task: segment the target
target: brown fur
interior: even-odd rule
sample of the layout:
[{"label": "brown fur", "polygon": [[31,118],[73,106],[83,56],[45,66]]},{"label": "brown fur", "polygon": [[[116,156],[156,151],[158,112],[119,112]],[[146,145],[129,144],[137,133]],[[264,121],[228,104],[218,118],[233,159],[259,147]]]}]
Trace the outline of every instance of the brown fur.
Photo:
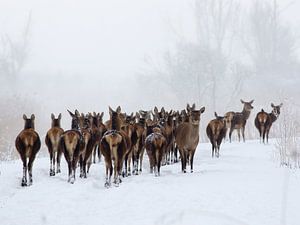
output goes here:
[{"label": "brown fur", "polygon": [[136,139],[133,148],[133,174],[138,175],[140,171],[141,173],[142,171],[142,165],[143,157],[145,149],[144,146],[146,135],[146,125],[145,118],[141,117],[138,112],[136,115],[138,121],[137,122],[134,126],[135,133],[134,135]]},{"label": "brown fur", "polygon": [[231,141],[231,137],[233,130],[237,129],[239,141],[240,141],[240,132],[242,132],[243,141],[245,142],[245,133],[244,135],[245,130],[245,126],[248,119],[253,108],[252,103],[253,105],[254,100],[250,101],[251,102],[246,102],[241,99],[241,103],[244,105],[243,110],[242,112],[235,112],[231,121],[231,123],[229,135],[230,143]]},{"label": "brown fur", "polygon": [[218,159],[219,155],[219,152],[221,143],[226,134],[226,127],[224,119],[224,117],[219,117],[215,112],[216,119],[211,120],[208,125],[206,129],[206,131],[208,138],[209,138],[212,145],[212,156],[213,158],[215,154]]},{"label": "brown fur", "polygon": [[[102,138],[100,142],[100,148],[101,152],[105,159],[106,169],[106,178],[105,187],[110,187],[111,183],[111,178],[113,170],[114,172],[114,182],[117,187],[121,181],[120,175],[121,175],[124,158],[126,153],[130,147],[130,140],[124,131],[121,131],[122,123],[121,109],[119,106],[115,112],[109,106],[110,118],[110,122],[109,122],[111,129],[106,132]],[[112,161],[115,164],[112,168]]]},{"label": "brown fur", "polygon": [[154,169],[155,175],[156,176],[160,176],[160,172],[161,162],[165,149],[167,143],[165,137],[161,134],[161,130],[157,127],[153,128],[153,133],[147,136],[145,142],[145,146],[147,154],[149,159],[150,167],[150,171],[152,174]]},{"label": "brown fur", "polygon": [[193,157],[199,141],[199,133],[200,115],[205,111],[205,107],[203,107],[199,110],[194,110],[190,111],[190,115],[189,122],[184,122],[179,125],[176,130],[175,135],[175,139],[176,143],[178,146],[181,158],[182,166],[182,172],[186,173],[186,167],[187,159],[191,160],[190,161],[191,168],[191,172],[193,172]]},{"label": "brown fur", "polygon": [[72,129],[70,130],[65,131],[61,136],[59,145],[60,149],[63,153],[68,165],[68,182],[72,183],[72,185],[75,181],[76,169],[80,154],[85,144],[81,134],[78,129],[79,127],[79,119],[78,119],[80,116],[78,111],[76,109],[75,114],[74,114],[68,110],[68,111],[72,118]]},{"label": "brown fur", "polygon": [[55,163],[57,160],[56,169],[56,173],[60,173],[60,166],[61,156],[62,152],[60,151],[59,144],[60,138],[64,131],[60,125],[61,115],[60,113],[57,119],[56,119],[54,115],[55,114],[51,114],[51,118],[52,122],[51,128],[48,131],[45,138],[45,142],[50,156],[50,176],[54,176],[55,174]]},{"label": "brown fur", "polygon": [[133,155],[133,149],[136,143],[137,139],[135,129],[135,121],[136,117],[132,114],[130,115],[126,115],[126,118],[122,126],[122,131],[125,132],[126,135],[130,141],[130,143],[124,157],[124,164],[123,177],[132,175],[131,174],[131,165],[130,167],[132,157]]},{"label": "brown fur", "polygon": [[260,136],[260,141],[264,141],[262,142],[265,143],[265,137],[268,144],[269,134],[269,132],[272,126],[272,125],[277,119],[280,114],[280,108],[281,108],[283,104],[281,103],[280,105],[276,106],[272,103],[271,102],[271,106],[273,109],[271,113],[266,113],[262,108],[261,112],[257,113],[255,120],[255,125],[259,132]]},{"label": "brown fur", "polygon": [[[23,118],[25,120],[25,124],[24,129],[20,132],[15,141],[15,145],[18,152],[23,163],[23,176],[21,185],[24,186],[31,185],[33,181],[32,178],[32,168],[36,155],[40,149],[41,145],[41,143],[40,138],[38,134],[35,130],[34,123],[35,118],[34,114],[32,114],[30,119],[29,120],[25,114],[24,113]],[[27,183],[27,171],[29,180]],[[29,159],[28,164],[27,163],[27,159]]]}]

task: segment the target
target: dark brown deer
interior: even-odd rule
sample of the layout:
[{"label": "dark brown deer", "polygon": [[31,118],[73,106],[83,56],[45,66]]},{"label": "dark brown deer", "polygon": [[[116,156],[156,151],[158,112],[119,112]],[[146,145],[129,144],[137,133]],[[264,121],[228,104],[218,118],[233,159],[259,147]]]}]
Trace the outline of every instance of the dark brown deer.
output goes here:
[{"label": "dark brown deer", "polygon": [[96,135],[93,135],[92,130],[92,117],[89,115],[84,115],[83,112],[79,118],[79,126],[81,134],[83,139],[84,145],[80,152],[79,158],[80,170],[80,178],[87,178],[87,169],[88,161],[92,155],[93,150],[96,142]]},{"label": "dark brown deer", "polygon": [[261,112],[257,113],[255,120],[255,125],[259,132],[260,136],[260,141],[264,141],[262,142],[265,143],[265,137],[268,144],[269,132],[272,125],[278,118],[280,114],[280,109],[283,105],[281,102],[281,104],[276,106],[272,103],[271,102],[271,106],[273,109],[271,113],[266,113],[262,108]]},{"label": "dark brown deer", "polygon": [[89,170],[92,163],[96,163],[96,161],[101,162],[100,141],[103,135],[106,131],[106,128],[104,124],[103,123],[103,117],[104,113],[97,113],[97,115],[94,111],[93,115],[91,115],[89,116],[93,118],[91,120],[92,125],[91,130],[93,138],[95,141],[93,149],[93,152],[90,157],[87,163],[87,173],[89,173]]},{"label": "dark brown deer", "polygon": [[218,159],[219,157],[220,146],[226,134],[226,128],[225,124],[224,117],[218,116],[216,112],[215,111],[215,115],[216,119],[211,120],[208,125],[206,129],[206,131],[208,138],[209,138],[212,145],[212,157],[214,157],[214,154]]},{"label": "dark brown deer", "polygon": [[[40,138],[38,134],[35,130],[34,119],[35,121],[35,116],[33,113],[29,119],[24,113],[23,118],[25,122],[24,129],[20,132],[15,141],[15,145],[18,152],[23,163],[23,175],[21,185],[23,186],[32,185],[33,180],[32,177],[32,168],[36,155],[40,149],[41,145],[41,143]],[[28,172],[28,177],[29,181],[27,183],[27,170]],[[27,159],[29,160],[27,165]]]},{"label": "dark brown deer", "polygon": [[154,169],[155,176],[160,176],[160,170],[162,157],[163,157],[166,145],[167,144],[166,139],[161,133],[161,132],[160,128],[156,127],[154,128],[153,129],[153,133],[152,133],[146,137],[145,142],[145,146],[147,154],[149,159],[150,167],[150,173],[154,173],[153,172]]},{"label": "dark brown deer", "polygon": [[[122,168],[124,160],[124,156],[130,147],[130,141],[125,132],[121,130],[122,125],[123,121],[121,117],[121,107],[119,106],[114,112],[109,106],[110,122],[107,124],[110,124],[110,129],[105,133],[100,142],[100,148],[101,152],[105,159],[106,171],[106,176],[105,187],[111,187],[111,176],[114,171],[114,182],[117,187],[121,181],[121,177]],[[114,166],[111,166],[113,162]]]},{"label": "dark brown deer", "polygon": [[124,157],[124,165],[123,174],[122,172],[123,177],[131,176],[131,162],[133,155],[133,149],[136,144],[138,138],[137,137],[135,130],[135,125],[136,115],[135,117],[133,113],[131,115],[127,115],[125,116],[125,120],[123,124],[121,129],[125,132],[127,136],[131,141],[131,145]]},{"label": "dark brown deer", "polygon": [[193,110],[189,111],[190,115],[189,120],[189,122],[184,122],[179,125],[176,130],[175,135],[175,140],[177,145],[179,149],[181,159],[182,167],[182,172],[186,173],[186,168],[187,160],[191,161],[190,162],[191,168],[191,172],[193,172],[193,160],[196,149],[199,142],[199,130],[200,118],[201,114],[205,111],[205,107],[203,107],[199,110]]},{"label": "dark brown deer", "polygon": [[144,146],[146,135],[146,121],[144,117],[140,117],[142,116],[138,113],[136,113],[137,122],[136,122],[134,127],[135,131],[135,135],[134,133],[136,139],[135,144],[133,147],[133,174],[137,175],[142,172],[142,165],[143,157],[145,149]]},{"label": "dark brown deer", "polygon": [[233,130],[237,129],[239,141],[240,141],[240,132],[242,132],[243,141],[245,142],[245,134],[244,136],[245,130],[245,126],[248,118],[249,118],[251,111],[253,108],[252,103],[253,105],[254,100],[250,101],[251,102],[246,102],[241,99],[241,103],[244,105],[243,110],[242,112],[235,112],[233,115],[233,117],[231,123],[229,135],[230,143]]},{"label": "dark brown deer", "polygon": [[68,165],[68,182],[72,184],[75,182],[75,177],[77,164],[79,159],[80,153],[84,147],[85,144],[82,136],[79,130],[79,119],[80,115],[78,111],[76,109],[74,114],[68,110],[68,111],[72,118],[71,126],[71,130],[68,130],[63,133],[60,139],[60,149],[63,153]]},{"label": "dark brown deer", "polygon": [[45,138],[45,142],[50,156],[50,176],[55,176],[55,162],[56,164],[56,173],[60,173],[60,166],[61,156],[62,152],[60,151],[59,144],[60,138],[64,131],[61,127],[61,112],[58,117],[59,118],[55,118],[55,116],[52,112],[51,117],[52,122],[51,127],[48,131]]}]

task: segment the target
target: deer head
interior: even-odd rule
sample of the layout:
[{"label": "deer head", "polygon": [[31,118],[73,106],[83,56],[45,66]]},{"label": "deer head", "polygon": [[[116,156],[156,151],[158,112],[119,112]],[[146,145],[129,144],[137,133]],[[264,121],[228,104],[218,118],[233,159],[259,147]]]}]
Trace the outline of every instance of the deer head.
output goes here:
[{"label": "deer head", "polygon": [[272,109],[273,108],[272,112],[277,118],[280,114],[280,109],[283,105],[283,103],[280,103],[282,104],[275,106],[272,102],[271,105]]},{"label": "deer head", "polygon": [[61,113],[58,115],[58,118],[55,118],[55,115],[52,113],[51,112],[52,126],[51,124],[52,128],[55,127],[60,127],[61,125],[60,126],[61,116],[62,118]]},{"label": "deer head", "polygon": [[35,129],[34,120],[35,120],[35,116],[33,113],[30,118],[26,118],[28,117],[24,114],[23,113],[23,118],[25,122],[24,129],[31,129],[29,128]]}]

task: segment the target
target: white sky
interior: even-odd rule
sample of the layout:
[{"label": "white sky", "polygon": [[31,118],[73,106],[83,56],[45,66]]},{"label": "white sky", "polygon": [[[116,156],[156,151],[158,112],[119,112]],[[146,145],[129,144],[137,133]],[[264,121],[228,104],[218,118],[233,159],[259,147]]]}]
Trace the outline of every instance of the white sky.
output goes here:
[{"label": "white sky", "polygon": [[[30,11],[32,12],[32,20],[30,46],[31,51],[26,70],[52,73],[93,74],[101,76],[126,76],[134,74],[142,66],[145,55],[151,55],[155,57],[160,57],[162,52],[171,47],[177,37],[172,30],[172,24],[178,33],[183,33],[187,36],[192,36],[192,25],[191,21],[192,13],[191,6],[194,1],[166,0],[133,0],[129,1],[119,0],[97,0],[87,1],[53,0],[49,1],[35,0],[0,0],[0,35],[7,34],[15,39],[21,33]],[[298,27],[300,23],[300,17],[299,13],[300,1],[288,1],[278,0],[279,5],[283,7],[292,3],[284,12],[283,16]],[[254,1],[242,1],[247,4]]]}]

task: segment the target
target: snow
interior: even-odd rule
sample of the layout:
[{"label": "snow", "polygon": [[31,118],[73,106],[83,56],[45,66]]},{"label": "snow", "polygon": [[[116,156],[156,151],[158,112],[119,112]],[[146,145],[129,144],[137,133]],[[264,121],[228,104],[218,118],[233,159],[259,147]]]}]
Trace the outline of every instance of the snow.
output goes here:
[{"label": "snow", "polygon": [[[53,177],[49,177],[49,158],[37,158],[34,164],[33,173],[33,185],[29,187],[21,187],[22,165],[20,160],[0,163],[0,225],[17,225],[21,224],[30,225],[53,224],[57,225],[102,224],[175,225],[179,224],[232,225],[278,225],[283,224],[281,215],[286,212],[286,225],[298,225],[300,220],[299,206],[300,198],[300,170],[282,168],[274,155],[275,149],[273,143],[266,145],[260,144],[257,140],[244,143],[223,143],[220,152],[220,158],[211,158],[211,145],[207,143],[200,144],[197,149],[194,164],[194,173],[181,174],[181,164],[179,163],[162,167],[160,178],[149,173],[148,157],[144,157],[143,171],[141,175],[125,178],[119,187],[112,187],[107,190],[104,186],[104,162],[92,165],[90,173],[87,179],[80,179],[77,171],[75,184],[67,184],[67,170],[64,158],[62,158],[62,173]],[[285,208],[283,198],[285,193],[287,197]]]}]

